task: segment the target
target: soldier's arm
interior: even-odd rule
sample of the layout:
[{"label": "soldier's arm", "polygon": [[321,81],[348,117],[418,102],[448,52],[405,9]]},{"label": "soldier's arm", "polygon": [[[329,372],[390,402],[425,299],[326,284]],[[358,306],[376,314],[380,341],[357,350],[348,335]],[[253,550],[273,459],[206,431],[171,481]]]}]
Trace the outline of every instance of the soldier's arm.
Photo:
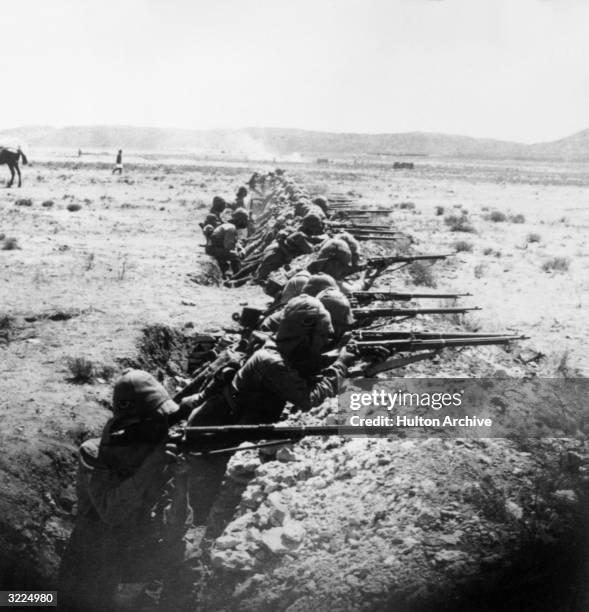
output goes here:
[{"label": "soldier's arm", "polygon": [[229,228],[224,231],[223,242],[224,248],[230,251],[234,250],[237,244],[237,232],[235,228]]},{"label": "soldier's arm", "polygon": [[134,475],[121,481],[119,477],[110,470],[104,469],[98,469],[84,475],[87,489],[90,499],[100,518],[103,522],[111,526],[121,525],[145,504],[149,502],[150,492],[164,485],[165,479],[165,469],[168,462],[165,453],[165,448],[163,444],[145,459]]},{"label": "soldier's arm", "polygon": [[320,405],[324,400],[337,394],[340,382],[347,372],[345,365],[337,361],[329,368],[311,382],[302,377],[294,368],[281,361],[270,364],[261,375],[265,385],[284,400],[290,402],[302,411],[307,411],[316,406]]}]

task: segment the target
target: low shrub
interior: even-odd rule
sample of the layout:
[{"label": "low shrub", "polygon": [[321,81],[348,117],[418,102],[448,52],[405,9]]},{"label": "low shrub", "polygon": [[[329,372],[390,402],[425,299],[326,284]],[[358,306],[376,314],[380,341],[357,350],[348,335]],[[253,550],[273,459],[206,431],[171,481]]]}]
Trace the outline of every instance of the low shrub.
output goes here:
[{"label": "low shrub", "polygon": [[452,215],[447,216],[444,218],[444,222],[450,229],[450,231],[459,232],[474,233],[475,231],[474,227],[469,223],[467,216],[463,214],[462,216]]},{"label": "low shrub", "polygon": [[570,260],[566,257],[554,257],[544,262],[542,266],[542,270],[546,272],[556,271],[561,272],[565,272],[569,270]]},{"label": "low shrub", "polygon": [[525,216],[522,214],[519,214],[515,215],[511,215],[508,220],[512,223],[519,224],[524,224],[525,222]]},{"label": "low shrub", "polygon": [[5,239],[2,245],[2,250],[7,250],[5,251],[21,249],[19,247],[17,239],[13,237],[8,237],[10,238],[5,238]]},{"label": "low shrub", "polygon": [[20,206],[32,207],[33,203],[32,199],[28,198],[20,198],[15,201],[15,205]]},{"label": "low shrub", "polygon": [[407,269],[414,285],[419,285],[434,288],[438,285],[432,272],[432,267],[424,264],[418,261],[416,261],[409,265]]},{"label": "low shrub", "polygon": [[464,240],[459,240],[461,241],[456,241],[453,246],[457,252],[472,252],[473,248],[473,244],[469,242]]},{"label": "low shrub", "polygon": [[47,200],[42,202],[42,207],[49,208],[53,207],[54,205],[54,201],[50,200]]},{"label": "low shrub", "polygon": [[399,208],[402,209],[406,209],[411,210],[415,209],[415,204],[412,202],[402,202],[399,204]]},{"label": "low shrub", "polygon": [[536,243],[541,241],[541,236],[537,233],[531,233],[527,235],[526,240],[529,243]]},{"label": "low shrub", "polygon": [[503,213],[500,211],[492,211],[490,214],[485,216],[485,219],[495,223],[500,222],[504,222],[507,220],[507,216]]},{"label": "low shrub", "polygon": [[81,210],[82,206],[80,204],[76,203],[71,203],[66,206],[67,210],[71,212],[75,212]]},{"label": "low shrub", "polygon": [[438,205],[438,206],[435,207],[435,212],[436,216],[440,216],[444,214],[444,210],[445,210],[443,206]]},{"label": "low shrub", "polygon": [[78,384],[91,383],[94,379],[95,371],[94,364],[89,360],[84,357],[79,357],[75,358],[68,358],[67,365],[72,375],[69,381]]}]

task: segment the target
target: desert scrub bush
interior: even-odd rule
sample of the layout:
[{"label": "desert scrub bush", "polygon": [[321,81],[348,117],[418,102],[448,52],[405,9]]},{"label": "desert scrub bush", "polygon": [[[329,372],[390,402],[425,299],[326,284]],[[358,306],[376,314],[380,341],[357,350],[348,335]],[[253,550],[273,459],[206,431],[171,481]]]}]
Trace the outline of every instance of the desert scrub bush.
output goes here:
[{"label": "desert scrub bush", "polygon": [[490,247],[488,247],[483,250],[483,255],[488,256],[494,256],[498,258],[501,257],[501,252],[494,249]]},{"label": "desert scrub bush", "polygon": [[436,216],[440,216],[444,214],[444,210],[445,210],[443,206],[438,205],[438,206],[435,207],[435,212]]},{"label": "desert scrub bush", "polygon": [[566,257],[554,257],[542,263],[542,270],[546,272],[556,271],[561,272],[565,272],[569,270],[570,260]]},{"label": "desert scrub bush", "polygon": [[50,208],[54,206],[54,201],[50,200],[46,200],[42,202],[42,207],[46,208]]},{"label": "desert scrub bush", "polygon": [[454,215],[449,215],[444,218],[444,222],[450,229],[450,231],[459,232],[474,233],[475,231],[474,227],[469,223],[467,216],[463,214],[462,216]]},{"label": "desert scrub bush", "polygon": [[3,241],[5,239],[5,235],[4,233],[0,233],[0,241]]},{"label": "desert scrub bush", "polygon": [[433,288],[437,287],[437,283],[433,275],[431,266],[424,265],[422,262],[416,261],[409,265],[407,269],[414,285],[419,285]]},{"label": "desert scrub bush", "polygon": [[492,211],[491,213],[485,216],[485,219],[496,223],[500,222],[504,222],[507,220],[507,216],[503,213],[500,211]]},{"label": "desert scrub bush", "polygon": [[483,277],[485,273],[486,269],[486,268],[485,264],[481,263],[475,266],[474,270],[474,274],[475,278],[479,279]]},{"label": "desert scrub bush", "polygon": [[399,204],[399,208],[402,209],[412,210],[415,209],[415,204],[412,202],[402,202]]},{"label": "desert scrub bush", "polygon": [[512,223],[519,224],[524,224],[525,222],[525,216],[522,214],[519,214],[515,215],[511,215],[508,220]]},{"label": "desert scrub bush", "polygon": [[66,208],[67,208],[67,210],[71,212],[75,212],[81,210],[82,206],[80,204],[76,203],[69,203]]},{"label": "desert scrub bush", "polygon": [[17,239],[13,237],[8,237],[10,238],[5,238],[2,245],[2,250],[8,250],[6,251],[20,249]]},{"label": "desert scrub bush", "polygon": [[537,233],[531,233],[527,235],[526,239],[527,243],[536,243],[541,241],[541,236]]},{"label": "desert scrub bush", "polygon": [[32,199],[28,198],[20,198],[15,201],[15,205],[20,206],[32,207],[33,203]]},{"label": "desert scrub bush", "polygon": [[472,252],[473,248],[473,244],[470,242],[463,240],[459,240],[461,241],[456,241],[453,245],[457,253],[458,252]]},{"label": "desert scrub bush", "polygon": [[67,363],[68,368],[71,374],[69,381],[78,384],[90,383],[94,380],[95,370],[94,364],[89,360],[84,357],[78,357],[76,358],[68,358]]}]

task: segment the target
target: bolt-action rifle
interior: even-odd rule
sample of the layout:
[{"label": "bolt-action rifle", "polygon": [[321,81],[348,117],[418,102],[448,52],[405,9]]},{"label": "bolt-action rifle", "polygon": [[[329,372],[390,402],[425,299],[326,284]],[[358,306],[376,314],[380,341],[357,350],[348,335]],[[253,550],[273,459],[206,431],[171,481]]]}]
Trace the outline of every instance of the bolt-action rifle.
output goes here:
[{"label": "bolt-action rifle", "polygon": [[[370,358],[366,361],[361,362],[354,367],[350,368],[348,372],[350,376],[373,376],[381,372],[402,367],[416,362],[435,358],[443,348],[455,347],[495,345],[507,345],[515,341],[528,339],[524,336],[507,335],[499,336],[474,335],[454,338],[450,337],[416,339],[418,338],[361,340],[354,339],[347,345],[347,349],[361,358]],[[416,354],[403,357],[394,357],[399,352],[407,352]]]},{"label": "bolt-action rifle", "polygon": [[[262,424],[264,425],[235,425],[200,427],[188,427],[181,429],[182,437],[177,443],[185,452],[195,455],[213,455],[230,453],[241,450],[280,445],[297,441],[309,436],[358,435],[368,433],[361,427],[343,425],[327,426],[279,426]],[[371,435],[392,433],[391,428],[381,427],[370,427]],[[261,444],[241,446],[244,442],[259,442],[263,440],[272,440]]]},{"label": "bolt-action rifle", "polygon": [[351,294],[352,299],[359,304],[368,304],[377,301],[410,301],[416,299],[457,299],[461,297],[468,297],[473,295],[469,293],[410,293],[398,292],[376,291],[356,291]]},{"label": "bolt-action rifle", "polygon": [[352,313],[358,322],[364,322],[380,318],[394,318],[398,321],[405,320],[423,314],[463,314],[469,311],[481,310],[480,306],[467,308],[457,307],[448,307],[446,308],[354,308],[352,309]]},{"label": "bolt-action rifle", "polygon": [[433,262],[445,259],[454,254],[427,255],[401,256],[387,256],[367,258],[365,262],[356,266],[350,270],[350,274],[363,270],[365,274],[364,278],[363,287],[364,291],[368,290],[372,285],[378,276],[391,267],[397,265],[393,270],[397,270],[416,261],[429,261]]}]

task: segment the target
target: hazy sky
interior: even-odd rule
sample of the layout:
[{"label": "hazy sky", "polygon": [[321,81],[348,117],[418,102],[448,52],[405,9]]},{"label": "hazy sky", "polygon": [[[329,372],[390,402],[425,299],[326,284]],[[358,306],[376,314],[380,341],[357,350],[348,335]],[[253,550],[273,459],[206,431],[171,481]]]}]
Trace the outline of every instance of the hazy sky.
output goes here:
[{"label": "hazy sky", "polygon": [[533,142],[558,138],[589,127],[589,0],[65,0],[28,0],[0,5],[3,95],[0,128],[33,125],[123,124],[196,128],[262,126],[362,132],[432,131]]}]

